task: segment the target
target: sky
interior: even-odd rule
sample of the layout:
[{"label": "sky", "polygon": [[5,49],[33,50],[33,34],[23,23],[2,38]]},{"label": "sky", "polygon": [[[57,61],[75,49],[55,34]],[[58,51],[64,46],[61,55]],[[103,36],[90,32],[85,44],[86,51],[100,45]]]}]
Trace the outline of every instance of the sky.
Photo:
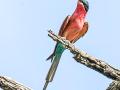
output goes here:
[{"label": "sky", "polygon": [[[52,39],[48,37],[48,30],[50,29],[57,34],[62,23],[65,17],[72,14],[76,6],[77,0],[20,0],[0,0],[0,63],[1,61],[0,70],[0,75],[4,76],[8,76],[25,85],[35,90],[42,90],[45,82],[45,78],[51,64],[51,62],[45,60],[53,51],[56,43]],[[120,9],[119,11],[120,5],[119,6],[120,0],[112,1],[114,0],[88,0],[90,7],[86,19],[89,23],[89,30],[85,36],[75,43],[75,46],[91,55],[103,60],[116,68],[120,68],[119,52],[120,50],[120,37],[119,33],[120,33],[119,29],[120,23],[119,24],[120,18]],[[73,59],[73,56],[67,49],[63,54],[53,82],[49,84],[47,90],[101,90],[105,90],[113,80],[107,78],[99,73],[84,66],[78,63]]]}]

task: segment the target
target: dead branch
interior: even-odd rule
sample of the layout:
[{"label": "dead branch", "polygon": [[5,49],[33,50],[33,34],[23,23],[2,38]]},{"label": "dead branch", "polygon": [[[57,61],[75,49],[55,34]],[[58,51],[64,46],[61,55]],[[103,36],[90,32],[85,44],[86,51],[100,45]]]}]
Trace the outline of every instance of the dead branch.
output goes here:
[{"label": "dead branch", "polygon": [[31,90],[31,89],[26,87],[19,83],[15,81],[10,78],[2,76],[0,76],[0,88],[2,88],[4,90]]},{"label": "dead branch", "polygon": [[56,35],[51,31],[50,30],[48,35],[55,41],[60,42],[69,50],[70,50],[71,53],[74,54],[74,59],[78,62],[96,71],[104,75],[109,78],[113,79],[114,80],[120,80],[120,70],[116,69],[103,61],[104,60],[101,60],[87,54],[87,53],[76,48],[74,45],[64,38]]},{"label": "dead branch", "polygon": [[120,90],[120,81],[113,81],[106,90]]},{"label": "dead branch", "polygon": [[[66,49],[70,50],[70,52],[74,55],[74,59],[78,62],[96,71],[109,78],[113,80],[114,80],[109,86],[106,90],[120,90],[120,70],[116,69],[102,60],[101,60],[89,55],[83,51],[80,50],[75,47],[74,45],[64,38],[56,35],[51,31],[50,30],[48,35],[55,41],[60,42],[64,45]],[[17,82],[16,81],[9,78],[8,77],[0,76],[0,88],[2,88],[4,90],[30,90],[32,89],[28,88]]]},{"label": "dead branch", "polygon": [[109,78],[113,80],[116,80],[114,81],[113,81],[107,89],[108,90],[120,90],[120,70],[116,69],[107,63],[102,60],[96,58],[90,55],[89,55],[85,52],[78,49],[71,43],[63,37],[61,37],[57,35],[56,35],[50,30],[51,31],[47,31],[49,32],[48,35],[50,37],[55,41],[62,43],[65,47],[66,49],[70,50],[70,52],[74,55],[74,59],[78,62],[96,71]]}]

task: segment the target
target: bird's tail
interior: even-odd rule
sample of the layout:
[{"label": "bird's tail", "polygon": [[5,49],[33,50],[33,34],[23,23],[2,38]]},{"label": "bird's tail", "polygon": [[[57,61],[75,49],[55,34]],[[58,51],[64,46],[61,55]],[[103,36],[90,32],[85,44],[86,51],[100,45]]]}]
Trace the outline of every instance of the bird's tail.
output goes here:
[{"label": "bird's tail", "polygon": [[63,45],[60,43],[58,43],[53,54],[51,55],[50,55],[49,59],[53,60],[52,61],[52,64],[50,68],[46,78],[46,82],[44,87],[43,90],[46,90],[46,88],[49,82],[51,82],[53,79],[58,66],[60,59],[62,54],[65,49]]}]

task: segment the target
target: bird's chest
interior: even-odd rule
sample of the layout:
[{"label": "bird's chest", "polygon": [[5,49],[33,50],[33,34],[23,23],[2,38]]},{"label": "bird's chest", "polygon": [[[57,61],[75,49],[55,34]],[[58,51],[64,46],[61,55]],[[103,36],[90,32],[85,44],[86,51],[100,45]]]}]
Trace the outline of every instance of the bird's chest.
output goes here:
[{"label": "bird's chest", "polygon": [[67,29],[69,30],[66,30],[71,32],[72,31],[76,32],[74,31],[79,31],[83,28],[84,20],[80,19],[75,19],[72,21],[71,22]]},{"label": "bird's chest", "polygon": [[82,30],[84,22],[84,20],[80,19],[82,20],[78,19],[75,19],[71,21],[63,34],[63,37],[66,37],[67,40],[72,41],[76,36],[77,38],[76,34],[77,36],[79,32],[80,33]]},{"label": "bird's chest", "polygon": [[74,19],[73,22],[72,20],[70,24],[72,25],[69,25],[69,28],[74,29],[80,29],[78,30],[82,29],[84,22],[84,20],[82,19]]}]

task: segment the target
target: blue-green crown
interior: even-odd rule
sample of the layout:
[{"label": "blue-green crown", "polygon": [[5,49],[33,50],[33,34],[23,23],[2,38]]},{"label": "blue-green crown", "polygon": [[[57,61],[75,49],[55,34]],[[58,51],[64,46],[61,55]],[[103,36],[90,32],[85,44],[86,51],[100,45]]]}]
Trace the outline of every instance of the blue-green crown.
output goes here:
[{"label": "blue-green crown", "polygon": [[88,1],[84,0],[78,0],[82,2],[85,8],[86,12],[89,10],[89,5]]}]

